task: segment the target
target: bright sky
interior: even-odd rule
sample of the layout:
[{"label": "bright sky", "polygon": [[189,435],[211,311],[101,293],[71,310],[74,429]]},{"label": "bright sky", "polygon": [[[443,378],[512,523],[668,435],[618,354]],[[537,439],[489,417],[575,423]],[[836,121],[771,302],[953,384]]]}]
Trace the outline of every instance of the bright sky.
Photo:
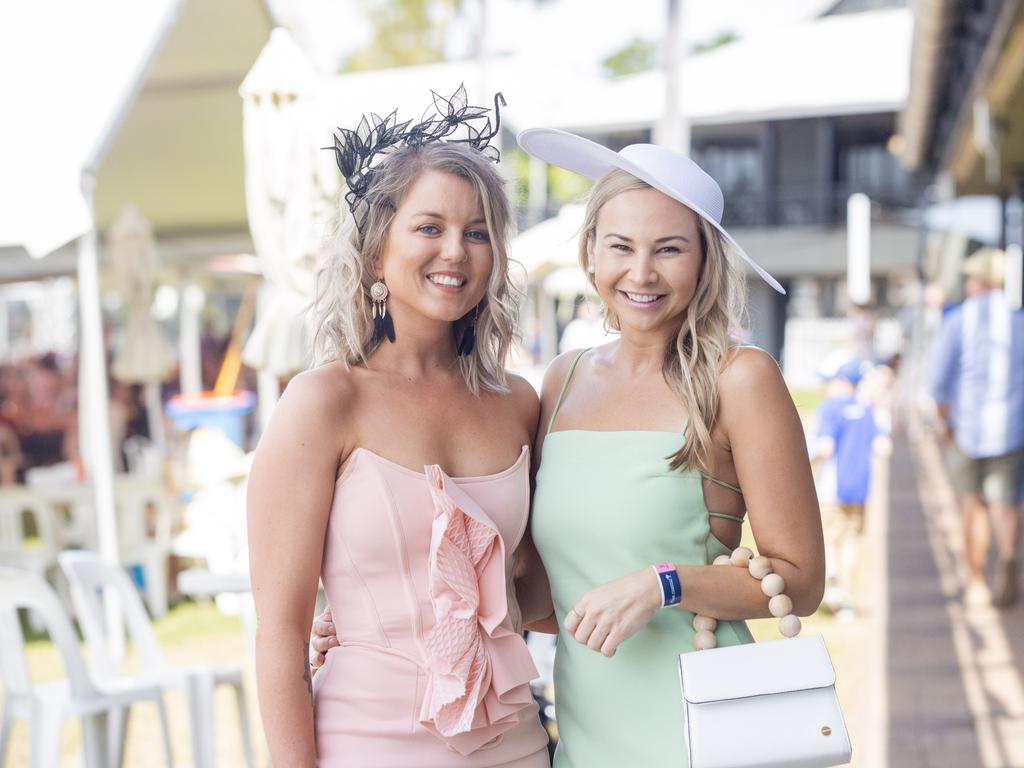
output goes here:
[{"label": "bright sky", "polygon": [[[536,52],[561,63],[595,67],[602,58],[635,37],[659,39],[663,34],[667,0],[631,0],[627,2],[608,2],[604,0],[551,0],[539,6],[532,0],[486,0],[489,4],[491,49],[497,51]],[[333,69],[333,63],[366,40],[370,30],[361,10],[360,0],[270,0],[279,19],[289,25],[308,48],[320,69]],[[684,9],[684,36],[692,42],[705,41],[724,31],[731,31],[745,37],[811,16],[832,5],[835,0],[680,0]],[[461,26],[450,46],[457,51],[460,38],[467,39],[473,32],[479,0],[468,0],[465,15],[470,18]]]}]

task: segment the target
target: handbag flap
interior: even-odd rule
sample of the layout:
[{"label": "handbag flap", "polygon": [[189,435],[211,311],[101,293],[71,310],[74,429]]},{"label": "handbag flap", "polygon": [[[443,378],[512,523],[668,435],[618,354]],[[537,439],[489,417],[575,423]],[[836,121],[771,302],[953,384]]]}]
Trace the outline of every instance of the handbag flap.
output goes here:
[{"label": "handbag flap", "polygon": [[680,654],[679,661],[683,697],[688,703],[696,704],[833,686],[835,682],[835,672],[822,637],[816,635],[782,640],[748,644]]}]

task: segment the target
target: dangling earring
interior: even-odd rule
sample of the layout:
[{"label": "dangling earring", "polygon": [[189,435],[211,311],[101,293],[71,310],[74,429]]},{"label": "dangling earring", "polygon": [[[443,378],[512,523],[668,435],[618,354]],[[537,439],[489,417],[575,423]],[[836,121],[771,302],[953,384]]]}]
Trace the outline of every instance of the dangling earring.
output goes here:
[{"label": "dangling earring", "polygon": [[379,280],[371,285],[370,296],[372,301],[373,331],[372,340],[375,344],[381,342],[385,337],[391,342],[395,342],[395,332],[392,318],[388,315],[386,303],[389,293],[388,289],[383,281]]},{"label": "dangling earring", "polygon": [[458,356],[468,356],[473,350],[475,343],[475,326],[478,318],[479,310],[479,305],[473,309],[473,316],[469,323],[465,328],[461,336],[457,351]]}]

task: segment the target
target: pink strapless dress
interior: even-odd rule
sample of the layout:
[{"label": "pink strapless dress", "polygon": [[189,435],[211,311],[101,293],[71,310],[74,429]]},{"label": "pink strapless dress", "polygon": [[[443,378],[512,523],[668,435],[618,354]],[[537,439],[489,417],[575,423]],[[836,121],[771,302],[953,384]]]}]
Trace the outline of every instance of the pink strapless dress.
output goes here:
[{"label": "pink strapless dress", "polygon": [[528,683],[538,675],[519,629],[518,609],[511,586],[512,555],[523,534],[529,513],[529,453],[525,445],[517,462],[503,473],[473,478],[450,478],[435,464],[420,473],[390,461],[364,448],[354,451],[337,483],[326,536],[322,576],[341,646],[332,648],[313,681],[318,766],[335,768],[548,768],[547,735],[541,725]]}]

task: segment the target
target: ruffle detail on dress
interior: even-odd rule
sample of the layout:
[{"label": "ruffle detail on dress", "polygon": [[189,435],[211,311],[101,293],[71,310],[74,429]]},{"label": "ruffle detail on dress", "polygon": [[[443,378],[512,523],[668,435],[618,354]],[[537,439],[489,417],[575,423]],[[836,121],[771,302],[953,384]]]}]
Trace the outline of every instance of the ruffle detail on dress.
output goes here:
[{"label": "ruffle detail on dress", "polygon": [[467,755],[494,740],[520,722],[519,713],[534,703],[528,683],[539,675],[523,638],[511,628],[508,616],[504,543],[494,523],[480,507],[460,491],[436,464],[424,468],[435,510],[428,563],[428,588],[434,612],[435,623],[425,639],[427,683],[419,720],[457,752]]}]

